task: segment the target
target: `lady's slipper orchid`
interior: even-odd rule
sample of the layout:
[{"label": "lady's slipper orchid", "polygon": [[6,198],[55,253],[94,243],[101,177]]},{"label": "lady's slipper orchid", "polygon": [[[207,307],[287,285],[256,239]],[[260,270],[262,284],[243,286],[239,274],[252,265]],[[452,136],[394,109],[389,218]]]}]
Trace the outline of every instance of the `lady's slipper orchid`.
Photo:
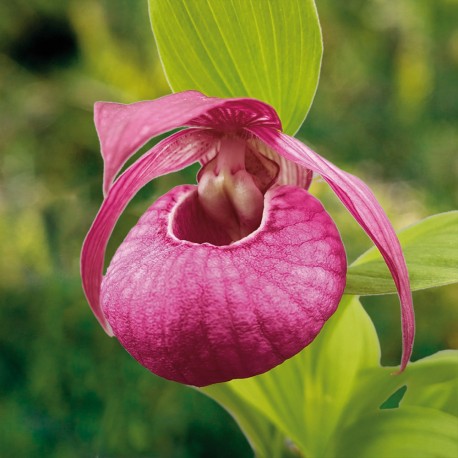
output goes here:
[{"label": "lady's slipper orchid", "polygon": [[[335,225],[318,200],[307,192],[313,171],[322,176],[381,251],[392,274],[400,296],[403,327],[403,353],[401,370],[406,366],[413,348],[414,318],[407,269],[397,237],[385,214],[368,187],[357,178],[340,170],[295,139],[282,133],[280,119],[271,107],[257,100],[208,98],[195,90],[128,105],[100,102],[95,105],[95,119],[104,161],[104,201],[85,241],[82,252],[82,274],[84,290],[94,313],[108,334],[114,335],[139,362],[153,372],[168,379],[197,386],[252,376],[267,371],[297,353],[312,341],[335,310],[344,291],[346,272],[345,251]],[[118,249],[104,277],[102,273],[107,243],[117,219],[139,189],[156,177],[182,169],[197,161],[202,163],[197,186],[178,186],[157,200],[141,218]],[[123,164],[152,137],[180,126],[189,127],[166,138],[147,152],[114,181]]]}]

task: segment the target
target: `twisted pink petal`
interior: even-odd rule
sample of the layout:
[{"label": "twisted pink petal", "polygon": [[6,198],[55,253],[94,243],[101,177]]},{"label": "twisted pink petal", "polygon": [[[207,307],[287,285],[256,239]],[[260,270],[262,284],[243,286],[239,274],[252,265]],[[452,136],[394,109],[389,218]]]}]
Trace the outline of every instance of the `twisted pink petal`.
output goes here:
[{"label": "twisted pink petal", "polygon": [[113,335],[100,307],[100,290],[105,253],[107,244],[114,227],[120,215],[134,195],[146,184],[156,177],[179,170],[195,162],[212,147],[214,140],[214,133],[206,130],[189,129],[172,135],[154,147],[137,161],[125,172],[119,178],[111,188],[98,213],[84,241],[81,257],[81,272],[84,290],[89,303],[98,320],[108,334]]},{"label": "twisted pink petal", "polygon": [[253,127],[248,129],[268,146],[287,159],[303,166],[321,175],[380,250],[394,279],[400,297],[402,321],[403,341],[403,353],[400,371],[405,368],[411,356],[415,331],[414,312],[407,268],[400,244],[393,228],[383,210],[370,189],[358,178],[341,170],[323,158],[296,139],[269,128],[259,127]]}]

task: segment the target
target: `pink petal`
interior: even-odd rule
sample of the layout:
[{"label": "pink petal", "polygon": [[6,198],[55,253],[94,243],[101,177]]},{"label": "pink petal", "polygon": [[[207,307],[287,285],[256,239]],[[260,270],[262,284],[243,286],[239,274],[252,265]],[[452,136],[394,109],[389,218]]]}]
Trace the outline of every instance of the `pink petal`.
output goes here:
[{"label": "pink petal", "polygon": [[83,245],[81,257],[81,272],[84,290],[89,303],[94,313],[102,326],[111,336],[111,330],[101,310],[99,300],[105,252],[107,244],[113,229],[120,215],[131,199],[143,186],[156,177],[182,169],[195,162],[212,147],[215,140],[214,134],[207,130],[188,129],[171,136],[159,143],[137,161],[121,175],[111,188],[98,213],[87,235]]},{"label": "pink petal", "polygon": [[108,192],[112,182],[124,163],[143,145],[155,136],[181,126],[191,126],[210,127],[223,130],[254,125],[263,125],[281,129],[281,124],[274,110],[262,102],[252,99],[224,99],[207,97],[197,91],[188,91],[180,93],[173,94],[151,101],[145,101],[127,105],[108,102],[96,102],[94,120],[99,137],[104,164],[104,195]]},{"label": "pink petal", "polygon": [[337,307],[345,287],[346,261],[344,249],[337,229],[319,201],[304,190],[294,186],[281,186],[267,192],[262,223],[255,232],[233,244],[222,246],[202,242],[224,243],[224,233],[199,214],[196,186],[181,186],[173,189],[153,204],[131,231],[114,256],[103,282],[101,297],[103,310],[116,336],[122,344],[141,364],[160,376],[183,383],[200,386],[263,373],[295,354],[311,342]]},{"label": "pink petal", "polygon": [[403,353],[400,371],[405,368],[411,356],[415,331],[414,312],[411,292],[407,268],[400,244],[393,228],[387,217],[370,189],[358,178],[341,170],[323,158],[296,139],[270,129],[259,127],[254,127],[249,130],[268,146],[284,157],[318,173],[325,179],[339,198],[378,247],[393,277],[400,297],[401,307],[403,338]]}]

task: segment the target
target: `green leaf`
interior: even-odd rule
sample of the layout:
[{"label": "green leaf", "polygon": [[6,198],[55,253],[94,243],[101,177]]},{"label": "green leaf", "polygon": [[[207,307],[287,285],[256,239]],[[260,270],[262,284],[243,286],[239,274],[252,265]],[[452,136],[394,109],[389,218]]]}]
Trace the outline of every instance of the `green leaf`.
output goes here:
[{"label": "green leaf", "polygon": [[376,457],[391,458],[456,458],[458,454],[458,418],[438,410],[421,407],[408,406],[403,408],[378,411],[361,418],[351,426],[341,431],[340,439],[330,446],[335,449],[322,456],[332,456],[342,458],[372,458]]},{"label": "green leaf", "polygon": [[[458,281],[458,211],[454,211],[431,216],[401,231],[398,235],[401,243],[408,267],[412,290],[418,290],[450,284]],[[383,259],[377,249],[373,247],[356,260],[348,269],[346,294],[369,295],[395,293],[396,289],[390,273]]]},{"label": "green leaf", "polygon": [[394,375],[399,368],[393,367],[378,367],[365,372],[361,381],[361,387],[357,389],[360,395],[367,393],[379,405],[391,396],[395,391],[404,386],[407,388],[400,403],[400,407],[411,406],[433,408],[458,417],[458,350],[444,350],[409,364],[403,373]]},{"label": "green leaf", "polygon": [[245,435],[251,446],[255,452],[257,457],[268,458],[279,458],[283,456],[285,438],[282,432],[274,425],[255,407],[250,404],[243,402],[237,394],[231,388],[228,384],[215,384],[200,390],[212,398],[218,401],[234,418]]},{"label": "green leaf", "polygon": [[195,89],[211,96],[230,97],[246,96],[260,99],[272,105],[280,115],[285,132],[293,135],[302,123],[311,105],[318,83],[322,53],[322,36],[314,0],[183,0],[179,1],[161,0],[149,0],[151,21],[160,56],[172,91]]},{"label": "green leaf", "polygon": [[401,403],[402,407],[410,405],[415,406],[431,407],[456,416],[458,417],[458,350],[446,350],[429,357],[420,360],[414,363],[409,364],[402,376],[407,381],[407,391]]}]

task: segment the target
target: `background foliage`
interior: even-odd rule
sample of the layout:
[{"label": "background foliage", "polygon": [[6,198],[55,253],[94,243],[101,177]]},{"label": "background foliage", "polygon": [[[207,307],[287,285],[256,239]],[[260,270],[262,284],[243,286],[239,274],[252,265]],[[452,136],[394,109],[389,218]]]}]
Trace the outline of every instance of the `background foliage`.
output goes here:
[{"label": "background foliage", "polygon": [[[107,338],[92,316],[81,291],[78,266],[81,243],[101,201],[102,163],[92,122],[92,105],[95,100],[133,101],[158,97],[168,91],[156,54],[148,18],[146,1],[116,0],[33,0],[0,3],[0,375],[0,455],[11,457],[214,457],[251,456],[250,448],[230,417],[217,405],[194,390],[154,377],[130,358],[114,339]],[[454,0],[353,0],[345,2],[317,1],[326,44],[321,79],[315,102],[298,136],[341,167],[353,171],[370,183],[398,229],[426,216],[456,207],[457,123],[458,9]],[[457,286],[414,293],[418,324],[414,360],[444,348],[457,348]],[[399,311],[395,296],[363,298],[381,336],[383,363],[398,364],[400,354]],[[194,180],[196,168],[160,179],[145,189],[131,205],[112,238],[111,253],[150,202],[178,182]],[[341,228],[351,261],[371,244],[319,179],[313,187]]]}]

